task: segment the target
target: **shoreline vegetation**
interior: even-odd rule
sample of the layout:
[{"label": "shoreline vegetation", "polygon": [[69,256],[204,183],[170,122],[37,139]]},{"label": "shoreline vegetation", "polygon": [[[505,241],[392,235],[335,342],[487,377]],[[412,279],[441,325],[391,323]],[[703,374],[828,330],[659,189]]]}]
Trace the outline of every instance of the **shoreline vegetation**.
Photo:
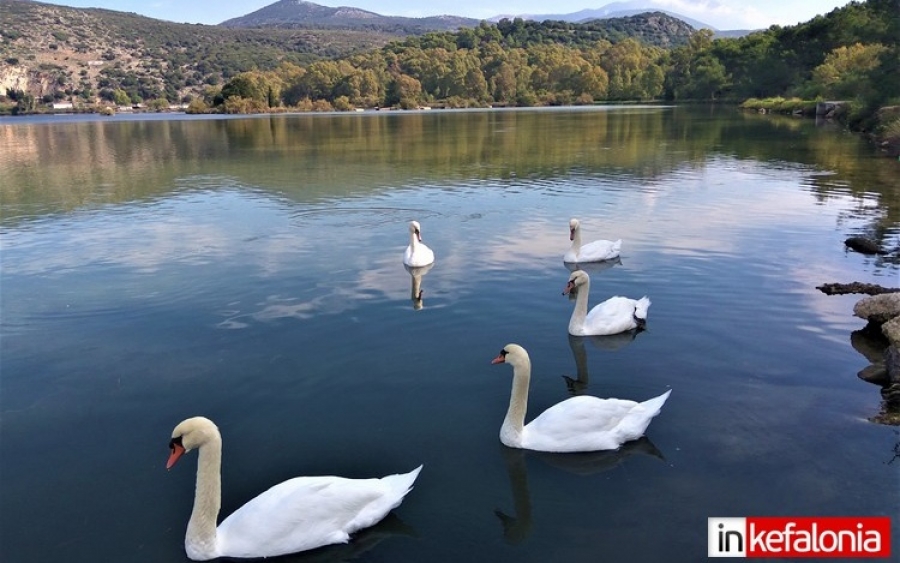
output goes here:
[{"label": "shoreline vegetation", "polygon": [[[0,85],[0,115],[63,113],[183,112],[191,114],[255,114],[266,113],[566,106],[622,103],[717,104],[749,111],[830,118],[874,141],[881,153],[900,155],[900,17],[900,0],[859,0],[795,26],[775,26],[738,37],[716,37],[710,29],[697,30],[665,13],[651,13],[579,23],[507,19],[452,31],[433,31],[385,40],[379,45],[344,45],[337,55],[333,45],[320,48],[266,27],[229,30],[216,26],[187,26],[114,12],[97,12],[12,0],[0,17]],[[77,31],[64,22],[91,16]],[[140,42],[132,39],[137,30],[143,31]],[[199,36],[216,38],[213,42],[197,40]]]},{"label": "shoreline vegetation", "polygon": [[[50,108],[38,108],[30,112],[14,113],[0,102],[0,117],[15,115],[55,115],[92,114],[111,116],[119,114],[168,113],[202,114],[231,113],[251,115],[258,114],[312,113],[319,112],[350,111],[356,112],[449,109],[448,105],[418,106],[410,108],[389,107],[357,108],[346,108],[338,109],[328,104],[303,104],[297,107],[244,108],[244,111],[218,112],[203,106],[199,108],[186,105],[174,106],[164,105],[115,107],[101,104],[58,109]],[[761,114],[774,114],[798,117],[836,120],[847,125],[848,117],[848,103],[843,101],[829,102],[791,98],[774,97],[763,99],[752,98],[737,104],[722,104]],[[890,106],[879,109],[869,120],[872,124],[872,131],[860,131],[848,126],[850,130],[865,136],[882,152],[891,157],[900,157],[900,106]],[[634,104],[672,103],[665,100],[642,100]],[[628,102],[573,104],[574,105],[618,105]],[[708,104],[708,101],[685,101],[681,103]]]}]

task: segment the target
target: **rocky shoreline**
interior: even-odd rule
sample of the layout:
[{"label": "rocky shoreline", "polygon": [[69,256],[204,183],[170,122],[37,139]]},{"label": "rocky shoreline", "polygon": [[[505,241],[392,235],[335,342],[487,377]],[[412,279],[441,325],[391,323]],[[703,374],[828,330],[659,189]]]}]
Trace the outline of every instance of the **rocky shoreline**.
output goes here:
[{"label": "rocky shoreline", "polygon": [[816,288],[828,295],[857,294],[868,294],[855,304],[853,311],[855,316],[867,321],[866,327],[851,333],[851,345],[871,363],[857,374],[859,378],[879,386],[883,401],[880,412],[868,420],[876,423],[900,426],[900,287],[885,287],[875,284],[854,282],[847,284],[836,283],[820,285]]}]

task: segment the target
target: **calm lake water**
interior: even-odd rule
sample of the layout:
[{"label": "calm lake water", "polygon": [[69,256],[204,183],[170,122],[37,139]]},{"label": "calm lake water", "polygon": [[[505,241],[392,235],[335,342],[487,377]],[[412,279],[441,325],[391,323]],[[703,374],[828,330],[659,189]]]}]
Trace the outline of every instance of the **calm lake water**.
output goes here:
[{"label": "calm lake water", "polygon": [[[825,296],[814,288],[821,283],[858,281],[897,285],[898,263],[845,251],[844,238],[863,233],[900,246],[900,163],[878,155],[858,137],[810,120],[667,107],[201,118],[158,116],[115,118],[67,117],[0,120],[0,225],[2,320],[0,410],[0,549],[6,562],[183,562],[183,535],[192,505],[196,455],[165,471],[171,429],[186,416],[208,415],[224,433],[223,516],[274,483],[298,475],[379,476],[426,465],[413,491],[389,519],[349,543],[286,559],[291,561],[434,562],[565,562],[696,561],[705,558],[707,516],[886,515],[893,517],[893,544],[900,547],[898,429],[868,421],[882,408],[878,388],[856,378],[868,362],[850,341],[863,322],[851,315],[858,296]],[[576,392],[641,400],[674,390],[644,439],[614,453],[550,455],[506,449],[497,438],[510,394],[511,368],[489,362],[510,341],[526,347],[534,366],[528,417]],[[563,296],[569,217],[579,217],[586,240],[623,238],[622,262],[592,269],[591,304],[612,295],[651,296],[648,330],[634,337],[579,339],[566,335],[573,303]],[[409,220],[418,220],[437,263],[417,280],[401,264]],[[410,296],[415,282],[425,291],[420,308]]]}]

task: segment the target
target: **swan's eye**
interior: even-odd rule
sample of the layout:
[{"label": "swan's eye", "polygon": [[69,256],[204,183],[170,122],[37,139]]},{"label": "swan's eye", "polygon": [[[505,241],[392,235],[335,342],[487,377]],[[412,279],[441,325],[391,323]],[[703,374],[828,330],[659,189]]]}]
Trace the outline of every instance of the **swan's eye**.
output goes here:
[{"label": "swan's eye", "polygon": [[174,451],[177,445],[178,448],[179,447],[183,448],[182,439],[181,435],[180,437],[172,438],[170,441],[169,448]]},{"label": "swan's eye", "polygon": [[500,353],[500,355],[504,357],[504,358],[508,355],[508,351],[506,349],[502,349]]}]

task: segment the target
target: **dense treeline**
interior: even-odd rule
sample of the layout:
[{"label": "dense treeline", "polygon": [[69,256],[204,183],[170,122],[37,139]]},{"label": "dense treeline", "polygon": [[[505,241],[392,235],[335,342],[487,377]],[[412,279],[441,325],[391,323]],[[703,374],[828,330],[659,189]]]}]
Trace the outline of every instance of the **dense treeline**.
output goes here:
[{"label": "dense treeline", "polygon": [[[184,26],[140,18],[144,27],[135,28],[127,14],[104,20],[108,26],[123,19],[115,34],[118,50],[107,54],[112,63],[100,69],[94,94],[116,104],[143,103],[164,108],[170,103],[191,101],[189,111],[237,113],[288,110],[346,110],[377,107],[411,108],[425,106],[464,107],[584,104],[606,101],[685,100],[725,100],[738,102],[751,98],[786,97],[851,101],[850,119],[863,128],[879,107],[900,103],[900,46],[900,0],[871,0],[851,3],[801,25],[785,27],[776,26],[738,38],[715,38],[707,29],[698,31],[661,13],[575,24],[566,22],[510,20],[447,32],[433,32],[387,43],[383,47],[330,58],[312,54],[298,36],[292,51],[285,48],[283,35],[254,35],[262,30],[221,30],[236,33],[237,44],[253,46],[248,49],[211,37],[211,26]],[[123,41],[140,48],[140,65],[119,65]],[[70,26],[74,35],[54,39],[78,47],[80,39],[74,20]],[[28,102],[28,96],[16,91],[10,96],[21,104]],[[8,27],[1,30],[5,37],[14,32]],[[191,87],[192,95],[184,96],[184,87]]]},{"label": "dense treeline", "polygon": [[[415,33],[425,33],[424,27],[387,29],[383,26],[396,18],[377,18],[377,24],[354,24],[345,18],[257,28],[179,24],[148,18],[134,14],[98,9],[79,9],[22,0],[5,0],[0,15],[0,82],[21,85],[20,90],[7,96],[19,102],[20,111],[33,111],[50,102],[68,101],[89,108],[99,102],[116,105],[143,104],[161,108],[193,99],[209,85],[219,85],[244,71],[274,71],[280,64],[306,65],[321,59],[335,60],[360,52],[370,51]],[[519,22],[508,36],[509,45],[523,47],[540,43],[584,46],[601,38],[615,42],[631,36],[661,47],[685,44],[693,30],[687,24],[664,14],[597,21],[583,25],[555,22],[540,24]],[[440,20],[443,30],[453,21],[475,21],[458,18],[425,18],[420,21],[401,18],[424,26],[431,20]],[[307,4],[301,7],[291,2],[290,11],[314,9],[333,13],[336,9]],[[0,107],[5,93],[0,91]]]},{"label": "dense treeline", "polygon": [[627,100],[732,100],[778,96],[850,100],[859,120],[879,106],[900,102],[898,0],[873,0],[852,3],[798,26],[775,27],[740,38],[715,39],[707,29],[692,33],[685,44],[668,50],[636,39],[616,37],[615,28],[602,28],[595,24],[506,20],[456,32],[435,32],[393,43],[381,49],[336,60],[319,61],[303,66],[285,64],[272,72],[243,72],[218,89],[210,89],[203,100],[195,100],[193,111],[219,110],[228,112],[261,111],[281,106],[315,110],[345,110],[357,107],[414,107],[437,104],[450,107],[501,105],[545,105]]},{"label": "dense treeline", "polygon": [[527,22],[517,19],[500,21],[496,26],[483,22],[475,28],[454,32],[435,32],[393,43],[381,49],[336,60],[322,60],[303,66],[285,64],[271,72],[247,72],[233,78],[220,89],[209,89],[204,100],[195,101],[192,111],[203,111],[215,107],[227,112],[263,111],[275,104],[304,109],[343,110],[361,107],[393,107],[408,108],[438,104],[449,107],[520,106],[590,103],[599,100],[657,99],[663,92],[667,54],[665,49],[631,38],[619,39],[618,30],[563,22]]}]

